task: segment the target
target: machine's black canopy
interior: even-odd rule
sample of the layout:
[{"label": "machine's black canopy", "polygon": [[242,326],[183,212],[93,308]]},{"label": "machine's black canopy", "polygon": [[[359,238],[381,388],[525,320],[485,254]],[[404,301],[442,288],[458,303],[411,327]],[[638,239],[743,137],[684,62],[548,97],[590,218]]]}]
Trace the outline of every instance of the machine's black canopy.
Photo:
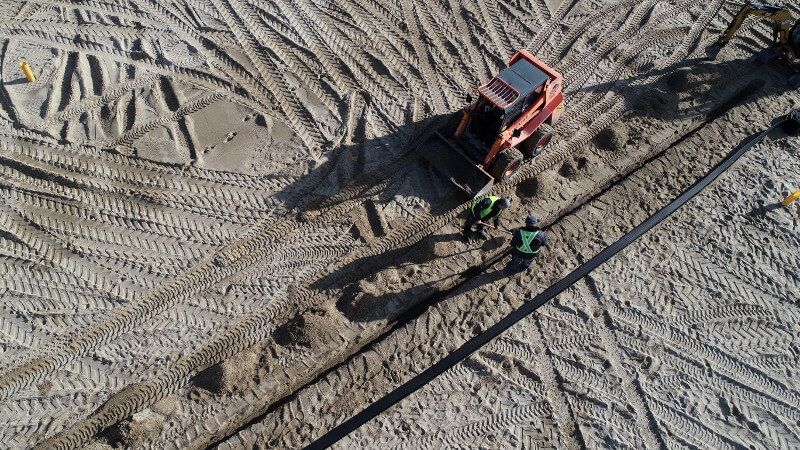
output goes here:
[{"label": "machine's black canopy", "polygon": [[524,99],[532,92],[544,84],[548,79],[548,75],[543,72],[525,59],[521,59],[499,74],[498,77],[510,85],[520,93],[519,98]]}]

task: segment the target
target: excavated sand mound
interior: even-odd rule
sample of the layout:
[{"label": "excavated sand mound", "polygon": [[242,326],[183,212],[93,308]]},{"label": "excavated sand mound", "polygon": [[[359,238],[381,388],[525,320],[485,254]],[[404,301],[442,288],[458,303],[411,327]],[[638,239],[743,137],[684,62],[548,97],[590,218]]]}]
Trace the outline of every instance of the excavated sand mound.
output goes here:
[{"label": "excavated sand mound", "polygon": [[241,389],[249,383],[256,373],[259,367],[260,355],[253,349],[249,349],[241,352],[229,359],[214,365],[200,373],[193,381],[196,386],[214,393],[230,393]]},{"label": "excavated sand mound", "polygon": [[599,132],[593,139],[594,143],[601,149],[616,152],[621,151],[624,147],[628,139],[628,128],[621,122],[617,122]]},{"label": "excavated sand mound", "polygon": [[332,336],[331,327],[332,322],[326,311],[319,310],[315,310],[296,317],[283,326],[278,329],[275,334],[276,342],[284,346],[303,347],[309,348],[316,347],[329,341]]},{"label": "excavated sand mound", "polygon": [[396,269],[390,268],[359,281],[345,290],[343,295],[337,303],[337,308],[349,319],[355,321],[371,321],[387,317],[398,307],[397,303],[392,294],[400,291],[408,285],[403,282],[400,272]]}]

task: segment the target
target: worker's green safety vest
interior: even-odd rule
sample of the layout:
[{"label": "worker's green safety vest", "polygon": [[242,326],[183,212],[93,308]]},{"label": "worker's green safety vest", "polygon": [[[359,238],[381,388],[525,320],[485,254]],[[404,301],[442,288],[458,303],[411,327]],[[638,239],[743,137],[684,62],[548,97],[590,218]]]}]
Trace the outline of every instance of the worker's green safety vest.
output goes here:
[{"label": "worker's green safety vest", "polygon": [[517,251],[518,250],[524,253],[530,253],[535,254],[539,252],[541,248],[534,251],[531,249],[530,245],[538,234],[540,230],[533,232],[523,230],[519,230],[521,235],[522,245],[517,247]]},{"label": "worker's green safety vest", "polygon": [[[477,216],[480,220],[487,219],[491,219],[495,217],[499,217],[504,210],[501,209],[496,215],[491,217],[486,217],[491,211],[494,205],[501,198],[496,196],[489,196],[477,200],[472,204],[471,209],[473,216]],[[481,210],[476,214],[475,209],[476,205],[480,202],[486,198],[488,198],[492,201],[488,208]]]}]

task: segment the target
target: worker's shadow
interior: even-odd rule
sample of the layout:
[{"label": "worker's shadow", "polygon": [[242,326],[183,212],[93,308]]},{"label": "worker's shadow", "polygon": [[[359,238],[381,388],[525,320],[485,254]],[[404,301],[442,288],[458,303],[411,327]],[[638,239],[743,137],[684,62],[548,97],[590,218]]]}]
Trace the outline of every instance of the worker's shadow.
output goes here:
[{"label": "worker's shadow", "polygon": [[[387,319],[404,323],[418,316],[431,307],[442,301],[474,290],[481,285],[494,283],[509,276],[503,268],[507,258],[505,252],[500,252],[496,257],[480,264],[472,265],[463,270],[447,271],[446,275],[439,272],[427,275],[421,281],[403,289],[397,290],[392,289],[379,274],[384,273],[387,267],[378,272],[369,274],[361,281],[355,278],[349,279],[336,303],[336,308],[349,320],[355,322],[369,322]],[[389,269],[396,269],[401,272],[413,263],[402,262],[403,257],[410,254],[414,256],[414,250],[410,248],[410,252],[400,256],[401,262],[396,261]],[[463,253],[471,250],[466,249],[455,253]],[[476,298],[469,301],[484,301]]]},{"label": "worker's shadow", "polygon": [[[311,289],[333,292],[342,290],[335,307],[351,321],[364,322],[395,318],[399,315],[415,314],[414,309],[418,307],[426,307],[446,297],[459,293],[459,289],[470,289],[482,284],[495,282],[506,275],[495,273],[492,267],[498,264],[485,256],[498,253],[508,242],[504,235],[485,240],[463,242],[461,232],[445,232],[430,235],[417,242],[398,246],[386,252],[356,259],[320,279],[311,285]],[[428,264],[434,261],[445,261],[452,260],[452,267],[440,264],[436,269]],[[462,257],[471,252],[475,257]],[[462,220],[459,216],[459,226]]]}]

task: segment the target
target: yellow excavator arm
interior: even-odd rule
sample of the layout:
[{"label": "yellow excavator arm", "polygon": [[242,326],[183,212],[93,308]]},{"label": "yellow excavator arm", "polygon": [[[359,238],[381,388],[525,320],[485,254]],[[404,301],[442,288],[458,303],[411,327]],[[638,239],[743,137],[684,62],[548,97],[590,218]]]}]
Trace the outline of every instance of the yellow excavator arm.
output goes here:
[{"label": "yellow excavator arm", "polygon": [[779,36],[778,41],[788,42],[788,33],[794,21],[792,17],[791,13],[788,9],[773,5],[752,3],[745,3],[716,43],[720,48],[727,44],[738,30],[748,16],[760,16],[775,22],[778,24],[778,32],[784,36]]},{"label": "yellow excavator arm", "polygon": [[[793,69],[800,71],[800,19],[795,21],[789,9],[773,5],[747,2],[741,8],[729,25],[717,41],[706,49],[706,53],[710,59],[715,59],[721,50],[732,38],[742,25],[746,18],[752,15],[761,17],[775,23],[774,41],[773,46],[760,54],[758,59],[764,63],[774,55],[782,55]],[[796,75],[790,78],[790,83],[795,87],[800,88],[800,75]]]}]

